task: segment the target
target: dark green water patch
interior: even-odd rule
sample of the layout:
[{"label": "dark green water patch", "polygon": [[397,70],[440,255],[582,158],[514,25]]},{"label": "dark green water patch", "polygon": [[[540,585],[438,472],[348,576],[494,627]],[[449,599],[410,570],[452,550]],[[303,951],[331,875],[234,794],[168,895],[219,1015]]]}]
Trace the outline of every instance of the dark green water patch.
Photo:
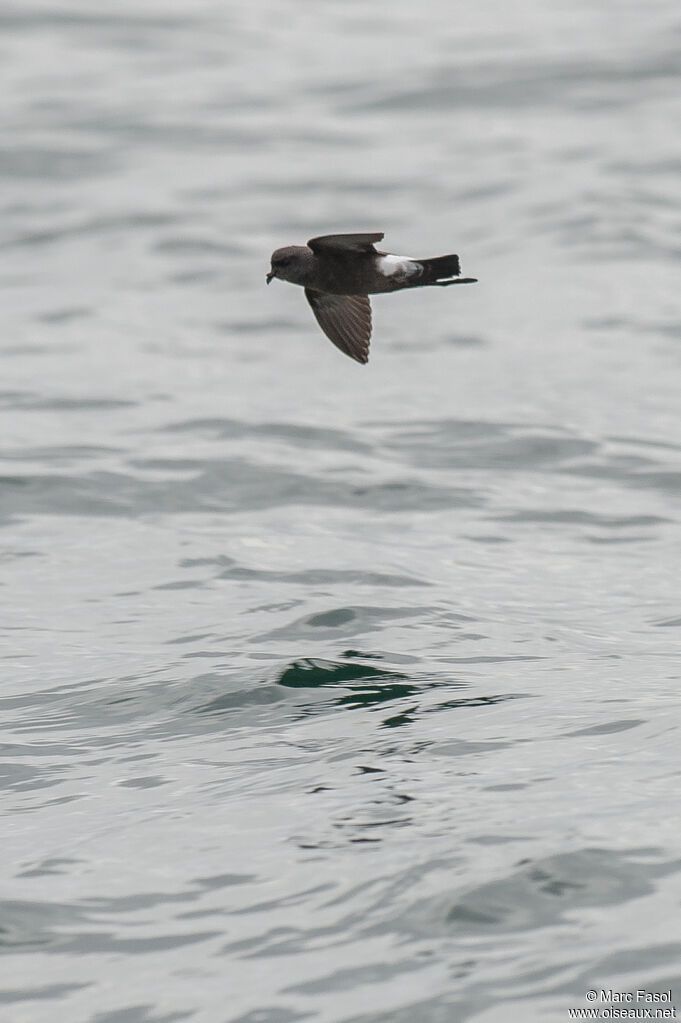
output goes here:
[{"label": "dark green water patch", "polygon": [[[380,668],[364,663],[343,663],[314,658],[306,658],[294,662],[287,667],[276,680],[278,684],[288,688],[313,689],[327,688],[345,690],[344,694],[337,701],[340,706],[368,706],[412,696],[422,691],[425,685],[401,673]],[[433,683],[426,683],[426,688],[430,688]]]}]

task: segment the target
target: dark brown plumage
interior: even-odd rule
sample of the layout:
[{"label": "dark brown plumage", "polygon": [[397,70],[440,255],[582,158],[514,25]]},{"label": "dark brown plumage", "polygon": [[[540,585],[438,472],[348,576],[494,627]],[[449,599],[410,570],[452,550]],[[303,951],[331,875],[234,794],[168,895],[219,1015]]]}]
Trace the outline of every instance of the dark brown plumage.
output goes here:
[{"label": "dark brown plumage", "polygon": [[322,235],[310,240],[306,246],[290,246],[276,250],[272,255],[268,283],[275,277],[303,286],[306,296],[323,331],[339,349],[360,363],[367,363],[372,326],[370,301],[367,296],[415,287],[438,286],[475,282],[474,278],[460,278],[459,256],[453,255],[424,259],[397,256],[374,249],[374,243],[384,238],[384,233]]},{"label": "dark brown plumage", "polygon": [[367,296],[344,296],[305,287],[305,295],[319,324],[326,335],[340,350],[362,364],[367,364],[372,326],[371,304]]}]

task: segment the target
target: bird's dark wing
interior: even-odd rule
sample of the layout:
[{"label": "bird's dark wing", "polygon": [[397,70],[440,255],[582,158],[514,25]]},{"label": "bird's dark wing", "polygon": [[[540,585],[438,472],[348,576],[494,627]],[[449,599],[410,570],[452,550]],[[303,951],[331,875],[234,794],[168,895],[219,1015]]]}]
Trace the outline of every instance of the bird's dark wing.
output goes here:
[{"label": "bird's dark wing", "polygon": [[371,306],[367,296],[351,296],[331,294],[306,287],[305,295],[321,328],[328,338],[343,352],[355,360],[363,364],[368,362],[369,345],[372,327]]},{"label": "bird's dark wing", "polygon": [[380,241],[384,238],[384,233],[369,233],[367,234],[341,234],[321,236],[308,241],[308,246],[315,252],[322,252],[339,251],[360,253],[361,252],[374,252],[373,243]]}]

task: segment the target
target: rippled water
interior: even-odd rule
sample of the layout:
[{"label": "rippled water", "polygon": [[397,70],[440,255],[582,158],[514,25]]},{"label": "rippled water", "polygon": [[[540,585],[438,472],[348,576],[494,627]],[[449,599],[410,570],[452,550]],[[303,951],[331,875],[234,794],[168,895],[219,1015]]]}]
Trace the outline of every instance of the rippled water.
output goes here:
[{"label": "rippled water", "polygon": [[[681,1009],[681,830],[679,825],[681,464],[679,269],[681,265],[681,14],[675,2],[541,2],[456,7],[437,0],[383,4],[273,0],[248,7],[211,0],[123,0],[112,7],[82,0],[27,0],[2,6],[2,370],[3,794],[2,1019],[108,1023],[290,1023],[298,1019],[354,1023],[565,1020],[590,988],[674,990]],[[272,248],[335,230],[385,230],[388,250],[429,256],[457,250],[476,287],[376,297],[370,366],[346,360],[318,331],[299,288],[263,281]]]}]

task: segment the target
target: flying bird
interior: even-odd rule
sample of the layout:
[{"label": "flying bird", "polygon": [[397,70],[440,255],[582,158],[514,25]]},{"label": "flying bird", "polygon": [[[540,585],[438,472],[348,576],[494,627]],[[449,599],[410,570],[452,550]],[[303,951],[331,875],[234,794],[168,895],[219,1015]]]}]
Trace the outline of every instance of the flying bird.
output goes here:
[{"label": "flying bird", "polygon": [[306,297],[323,332],[341,351],[360,363],[367,364],[372,326],[371,307],[368,295],[386,293],[408,288],[473,283],[478,279],[460,277],[460,266],[458,254],[425,259],[394,255],[377,250],[373,244],[383,239],[384,233],[326,235],[314,238],[303,246],[289,246],[277,249],[272,254],[270,271],[266,277],[268,285],[274,277],[304,287]]}]

